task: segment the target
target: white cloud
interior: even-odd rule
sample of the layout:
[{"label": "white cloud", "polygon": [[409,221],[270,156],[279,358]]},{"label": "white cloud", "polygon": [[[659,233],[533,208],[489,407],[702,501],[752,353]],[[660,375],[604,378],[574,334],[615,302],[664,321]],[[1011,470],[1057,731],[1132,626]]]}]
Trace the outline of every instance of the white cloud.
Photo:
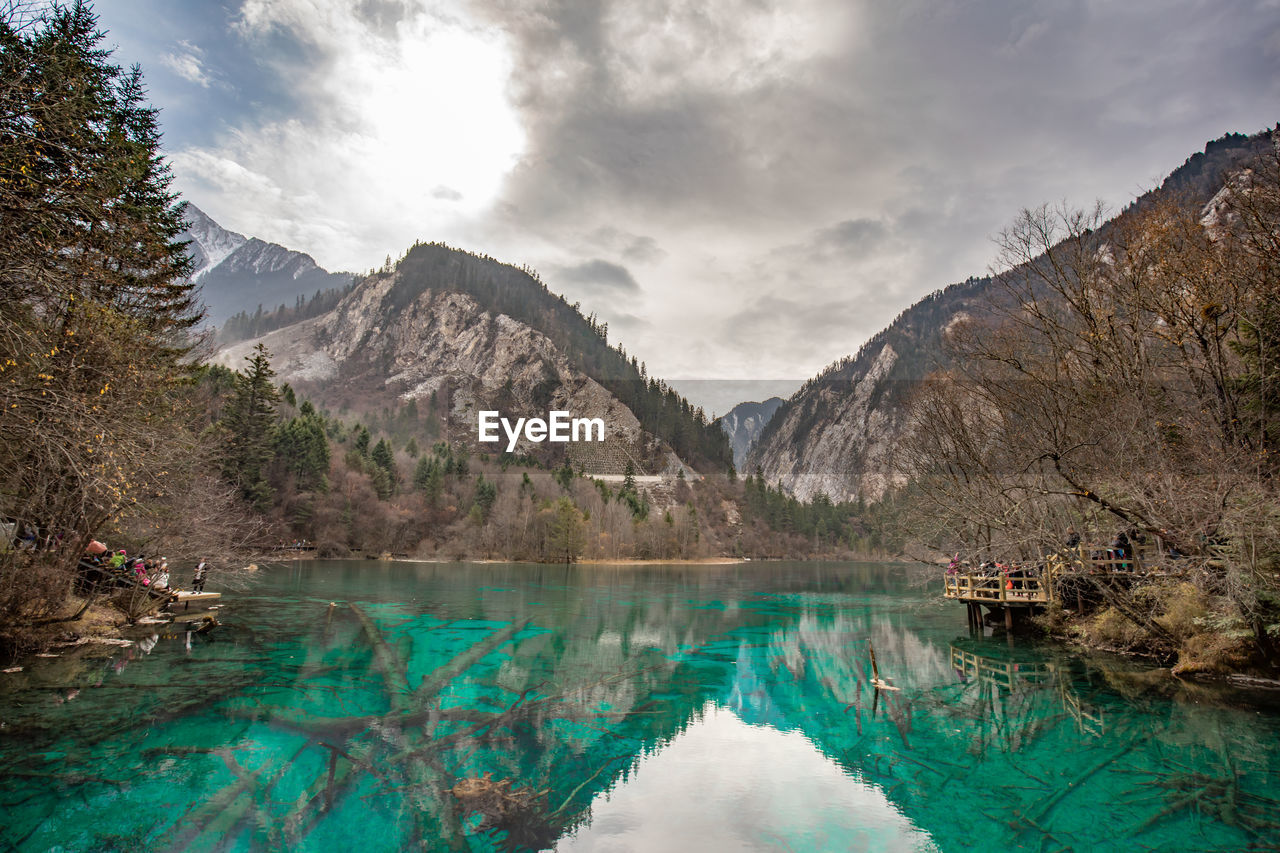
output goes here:
[{"label": "white cloud", "polygon": [[[504,178],[524,148],[524,133],[506,95],[512,64],[500,34],[471,26],[461,11],[415,3],[390,7],[394,20],[361,17],[361,6],[340,0],[248,0],[236,25],[240,37],[263,44],[263,58],[306,108],[293,116],[260,115],[223,136],[215,145],[181,150],[173,157],[184,189],[204,188],[192,198],[238,230],[284,243],[304,232],[324,242],[301,245],[329,268],[362,269],[404,248],[415,239],[447,236],[459,226],[458,218],[478,215],[494,201]],[[303,59],[267,52],[273,40],[284,38],[298,47]]]},{"label": "white cloud", "polygon": [[179,42],[180,51],[161,54],[160,62],[183,78],[204,88],[209,88],[213,82],[213,78],[203,62],[203,51],[197,46],[185,40]]}]

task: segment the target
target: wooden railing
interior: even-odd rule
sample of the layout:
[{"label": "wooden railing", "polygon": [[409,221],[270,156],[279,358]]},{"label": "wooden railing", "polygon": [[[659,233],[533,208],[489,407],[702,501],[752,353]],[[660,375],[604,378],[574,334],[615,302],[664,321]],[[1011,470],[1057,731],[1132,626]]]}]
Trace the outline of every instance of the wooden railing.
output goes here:
[{"label": "wooden railing", "polygon": [[1059,576],[1075,574],[1107,575],[1120,577],[1149,575],[1153,569],[1145,563],[1141,550],[1126,554],[1110,548],[1083,545],[1047,555],[1034,576],[1022,576],[1016,571],[1012,575],[1004,569],[993,574],[966,572],[944,574],[944,592],[945,598],[996,605],[1014,605],[1047,604],[1055,599],[1054,582]]},{"label": "wooden railing", "polygon": [[1071,549],[1067,549],[1048,555],[1045,559],[1045,564],[1052,575],[1076,572],[1133,575],[1147,574],[1148,570],[1141,551],[1135,551],[1123,556],[1116,549],[1082,545]]},{"label": "wooden railing", "polygon": [[945,585],[944,590],[945,597],[959,600],[995,604],[1023,605],[1049,602],[1053,600],[1053,584],[1042,577],[1010,575],[1003,571],[995,575],[975,574],[948,574],[944,576]]}]

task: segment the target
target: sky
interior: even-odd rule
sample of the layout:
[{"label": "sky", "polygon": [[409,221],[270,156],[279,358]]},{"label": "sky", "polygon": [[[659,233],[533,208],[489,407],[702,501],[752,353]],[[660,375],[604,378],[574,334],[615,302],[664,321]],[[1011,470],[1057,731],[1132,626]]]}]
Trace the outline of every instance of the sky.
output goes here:
[{"label": "sky", "polygon": [[328,270],[364,271],[398,257],[416,240],[439,241],[537,269],[548,286],[609,323],[610,336],[707,409],[723,413],[732,401],[788,393],[827,364],[849,354],[918,298],[989,269],[995,255],[992,239],[1022,208],[1062,201],[1083,207],[1098,199],[1117,210],[1224,132],[1259,132],[1280,122],[1280,0],[685,0],[99,0],[94,5],[118,63],[141,64],[161,120],[178,190],[226,228],[307,252]]}]

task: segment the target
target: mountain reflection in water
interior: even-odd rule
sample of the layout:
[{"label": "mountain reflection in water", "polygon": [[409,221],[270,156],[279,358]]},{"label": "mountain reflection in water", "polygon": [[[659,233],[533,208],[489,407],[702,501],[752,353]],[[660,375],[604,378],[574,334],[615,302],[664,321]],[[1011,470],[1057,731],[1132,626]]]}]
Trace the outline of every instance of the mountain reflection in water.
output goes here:
[{"label": "mountain reflection in water", "polygon": [[[21,849],[209,849],[398,850],[423,842],[429,849],[963,849],[969,847],[1235,849],[1280,838],[1280,751],[1274,738],[1277,710],[1267,700],[1179,683],[1132,662],[1075,656],[1055,648],[963,637],[963,613],[904,580],[904,567],[872,564],[754,564],[720,567],[565,567],[328,561],[275,567],[222,610],[223,631],[212,643],[162,637],[149,652],[39,660],[0,681],[0,842]],[[874,684],[869,649],[874,649],[882,683]]]},{"label": "mountain reflection in water", "polygon": [[864,783],[826,756],[799,731],[784,732],[767,725],[747,725],[732,710],[710,704],[675,739],[658,751],[639,760],[629,778],[593,804],[590,822],[556,847],[561,851],[770,850],[908,850],[933,849],[927,835],[914,827],[875,785]]}]

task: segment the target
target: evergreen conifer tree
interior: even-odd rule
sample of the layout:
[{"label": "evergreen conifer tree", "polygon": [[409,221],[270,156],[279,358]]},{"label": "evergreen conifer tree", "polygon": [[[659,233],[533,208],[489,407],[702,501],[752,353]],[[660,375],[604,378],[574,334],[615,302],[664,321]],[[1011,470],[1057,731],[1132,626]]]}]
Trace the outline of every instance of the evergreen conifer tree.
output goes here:
[{"label": "evergreen conifer tree", "polygon": [[[200,321],[186,249],[182,206],[170,188],[171,172],[162,157],[156,111],[146,103],[141,71],[114,66],[95,17],[86,3],[65,4],[0,3],[0,364],[6,365],[0,401],[0,516],[27,519],[74,537],[54,553],[0,552],[0,588],[18,591],[0,600],[0,635],[21,620],[28,598],[65,591],[56,573],[73,571],[82,546],[109,519],[119,520],[180,487],[196,455],[178,393],[191,372],[188,331]],[[39,561],[50,569],[39,586],[30,583],[29,561]]]},{"label": "evergreen conifer tree", "polygon": [[224,409],[222,421],[227,437],[224,454],[223,472],[229,481],[238,487],[243,497],[261,512],[269,508],[271,491],[264,475],[273,455],[274,429],[278,393],[271,381],[275,374],[270,365],[270,356],[264,344],[259,343],[245,359],[249,365],[237,375],[235,394]]}]

